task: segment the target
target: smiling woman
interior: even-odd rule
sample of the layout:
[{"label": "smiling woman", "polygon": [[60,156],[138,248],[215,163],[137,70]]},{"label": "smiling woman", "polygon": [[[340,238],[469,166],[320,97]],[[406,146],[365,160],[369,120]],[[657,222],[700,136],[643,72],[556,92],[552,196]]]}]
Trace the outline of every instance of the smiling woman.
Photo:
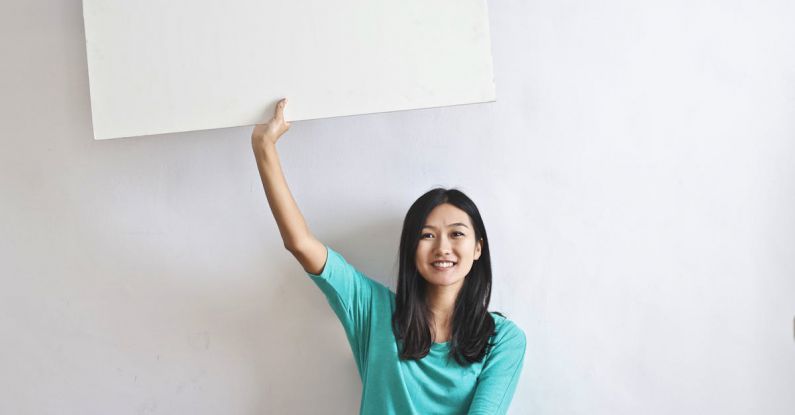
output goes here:
[{"label": "smiling woman", "polygon": [[266,124],[257,125],[252,134],[252,143],[266,195],[286,248],[295,256],[313,282],[321,289],[346,332],[363,385],[360,414],[506,414],[518,381],[525,357],[526,339],[523,331],[500,313],[488,311],[492,280],[488,239],[480,213],[472,200],[459,190],[438,188],[425,193],[412,204],[404,219],[399,251],[399,273],[396,293],[367,276],[346,261],[342,255],[319,241],[312,235],[290,193],[280,167],[274,143],[290,127],[283,117],[285,99],[277,105],[276,115]]},{"label": "smiling woman", "polygon": [[484,225],[477,207],[467,196],[458,190],[436,188],[422,195],[409,209],[404,220],[399,254],[400,258],[397,292],[397,308],[393,319],[397,338],[406,340],[406,347],[401,353],[401,358],[422,358],[427,352],[432,334],[434,342],[450,341],[450,355],[459,363],[480,361],[485,353],[488,339],[494,329],[494,323],[487,313],[491,289],[491,271],[488,241]]}]

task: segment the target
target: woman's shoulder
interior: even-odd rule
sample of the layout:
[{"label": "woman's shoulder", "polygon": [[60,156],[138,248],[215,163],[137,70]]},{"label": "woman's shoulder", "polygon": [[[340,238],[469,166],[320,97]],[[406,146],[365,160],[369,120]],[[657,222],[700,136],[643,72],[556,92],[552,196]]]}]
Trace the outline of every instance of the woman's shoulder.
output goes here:
[{"label": "woman's shoulder", "polygon": [[332,274],[340,274],[337,279],[343,279],[337,283],[345,284],[349,282],[360,282],[370,287],[382,295],[387,295],[391,292],[385,284],[371,277],[349,262],[344,255],[327,244],[327,261],[321,274],[317,274],[306,273],[314,279],[330,279]]},{"label": "woman's shoulder", "polygon": [[507,341],[515,343],[526,343],[526,337],[524,331],[514,322],[500,312],[490,312],[495,322],[495,343],[501,343]]}]

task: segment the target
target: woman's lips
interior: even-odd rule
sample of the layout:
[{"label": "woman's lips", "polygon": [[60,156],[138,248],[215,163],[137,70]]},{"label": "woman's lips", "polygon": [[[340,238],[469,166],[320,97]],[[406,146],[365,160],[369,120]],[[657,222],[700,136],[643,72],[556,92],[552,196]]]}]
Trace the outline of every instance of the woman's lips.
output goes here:
[{"label": "woman's lips", "polygon": [[445,267],[439,266],[438,266],[432,263],[432,267],[437,271],[441,272],[445,272],[451,270],[456,267],[457,263],[453,263],[452,266]]}]

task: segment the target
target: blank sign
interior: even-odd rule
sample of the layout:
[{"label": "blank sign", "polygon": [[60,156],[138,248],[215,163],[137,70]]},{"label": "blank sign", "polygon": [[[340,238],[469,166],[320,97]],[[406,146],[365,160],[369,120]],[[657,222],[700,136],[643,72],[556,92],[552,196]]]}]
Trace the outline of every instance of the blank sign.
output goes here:
[{"label": "blank sign", "polygon": [[153,1],[83,0],[94,139],[103,139],[250,125],[269,119],[278,98],[289,97],[288,121],[493,101],[495,97],[486,0],[278,0],[190,0]]}]

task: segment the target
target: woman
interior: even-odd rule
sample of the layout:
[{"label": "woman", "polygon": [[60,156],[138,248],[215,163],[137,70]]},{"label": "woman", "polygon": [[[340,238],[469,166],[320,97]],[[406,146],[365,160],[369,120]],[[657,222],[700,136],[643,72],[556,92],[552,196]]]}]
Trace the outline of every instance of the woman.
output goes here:
[{"label": "woman", "polygon": [[287,250],[297,259],[308,275],[322,291],[342,324],[353,353],[363,385],[360,414],[505,414],[516,387],[524,359],[526,340],[522,330],[501,314],[488,312],[491,289],[491,271],[488,240],[483,222],[476,206],[466,195],[455,189],[434,189],[421,196],[410,208],[404,221],[399,250],[399,273],[396,293],[360,272],[335,251],[322,243],[311,233],[286,184],[275,147],[277,141],[291,126],[284,119],[284,98],[277,105],[273,118],[266,123],[256,125],[252,133],[252,145],[267,198]]}]

